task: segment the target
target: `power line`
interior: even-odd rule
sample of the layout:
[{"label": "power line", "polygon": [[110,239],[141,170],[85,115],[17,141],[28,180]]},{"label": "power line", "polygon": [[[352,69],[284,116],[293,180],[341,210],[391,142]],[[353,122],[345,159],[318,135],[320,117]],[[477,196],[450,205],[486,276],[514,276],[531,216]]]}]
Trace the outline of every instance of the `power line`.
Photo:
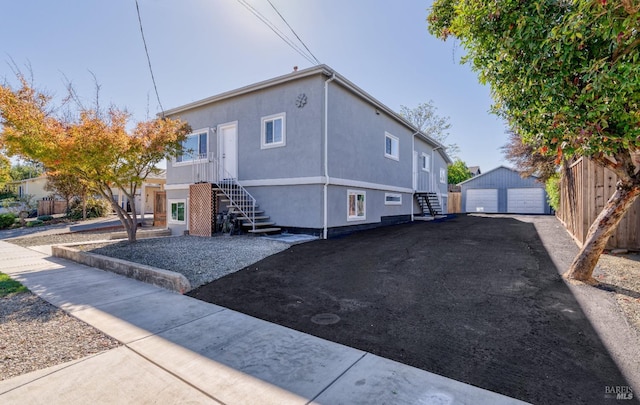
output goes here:
[{"label": "power line", "polygon": [[164,109],[162,106],[159,96],[155,79],[153,72],[150,58],[146,41],[144,34],[139,7],[138,0],[135,0],[136,7],[139,24],[141,34],[148,63],[149,69],[153,84],[154,89],[161,112],[163,119],[164,117]]},{"label": "power line", "polygon": [[311,53],[311,56],[298,46],[280,30],[266,17],[253,7],[244,0],[239,0],[237,1],[253,14],[269,28],[288,45],[312,64],[317,64],[317,60]]},{"label": "power line", "polygon": [[298,40],[304,47],[315,61],[317,65],[321,64],[320,62],[311,51],[298,35],[293,29],[287,21],[273,4],[270,0],[267,0],[268,2],[275,11],[280,17],[295,36]]}]

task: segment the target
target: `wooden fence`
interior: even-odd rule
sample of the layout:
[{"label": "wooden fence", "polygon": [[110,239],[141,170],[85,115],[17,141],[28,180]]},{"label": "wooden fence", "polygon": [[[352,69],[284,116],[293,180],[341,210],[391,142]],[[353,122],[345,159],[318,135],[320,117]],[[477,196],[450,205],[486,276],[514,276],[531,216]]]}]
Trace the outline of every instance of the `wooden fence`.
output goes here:
[{"label": "wooden fence", "polygon": [[461,202],[462,198],[461,200],[462,193],[460,192],[450,192],[452,191],[448,192],[448,213],[461,213],[462,211]]},{"label": "wooden fence", "polygon": [[46,198],[38,201],[38,206],[37,211],[39,216],[44,215],[62,214],[66,213],[67,205],[66,201],[60,200],[55,200],[50,198]]},{"label": "wooden fence", "polygon": [[[557,216],[580,245],[585,241],[589,228],[615,190],[617,176],[611,171],[587,159],[581,158],[562,173],[560,206],[556,213]],[[618,248],[632,249],[636,250],[640,249],[640,239],[638,234],[640,230],[640,198],[632,206],[622,219],[617,229],[608,242],[607,248],[611,249]]]}]

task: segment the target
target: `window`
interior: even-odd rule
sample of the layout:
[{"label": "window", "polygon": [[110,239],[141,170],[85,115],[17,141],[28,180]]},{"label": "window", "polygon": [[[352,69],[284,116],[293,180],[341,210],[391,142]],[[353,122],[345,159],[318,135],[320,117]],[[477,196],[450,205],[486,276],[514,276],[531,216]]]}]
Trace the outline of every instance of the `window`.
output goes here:
[{"label": "window", "polygon": [[440,168],[440,183],[446,184],[447,182],[447,173],[446,169],[442,168]]},{"label": "window", "polygon": [[402,195],[400,194],[389,193],[385,193],[385,205],[401,205],[402,203]]},{"label": "window", "polygon": [[354,220],[366,220],[366,193],[363,191],[358,191],[348,190],[348,219],[349,221]]},{"label": "window", "polygon": [[399,160],[399,139],[396,137],[388,133],[385,133],[385,157],[390,158],[395,160]]},{"label": "window", "polygon": [[429,172],[430,170],[430,156],[426,153],[422,153],[421,160],[421,167],[423,171]]},{"label": "window", "polygon": [[262,128],[261,131],[261,148],[263,149],[267,148],[285,146],[286,142],[286,121],[285,123],[286,113],[281,113],[279,114],[273,115],[262,118],[261,123]]},{"label": "window", "polygon": [[170,215],[169,222],[174,223],[184,223],[186,222],[185,218],[185,214],[186,200],[169,200],[170,211]]},{"label": "window", "polygon": [[201,159],[205,159],[208,151],[208,129],[188,135],[186,139],[182,143],[183,151],[182,155],[178,155],[176,159],[176,163],[186,162],[190,162]]}]

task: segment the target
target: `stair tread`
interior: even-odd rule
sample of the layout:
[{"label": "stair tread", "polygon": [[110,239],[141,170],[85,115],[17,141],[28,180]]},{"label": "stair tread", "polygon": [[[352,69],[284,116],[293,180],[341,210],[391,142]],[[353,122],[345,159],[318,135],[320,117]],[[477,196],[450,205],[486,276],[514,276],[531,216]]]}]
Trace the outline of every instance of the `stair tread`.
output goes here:
[{"label": "stair tread", "polygon": [[[256,222],[255,225],[257,227],[266,226],[270,226],[275,225],[275,222]],[[249,227],[253,225],[249,222],[242,222],[242,226]]]}]

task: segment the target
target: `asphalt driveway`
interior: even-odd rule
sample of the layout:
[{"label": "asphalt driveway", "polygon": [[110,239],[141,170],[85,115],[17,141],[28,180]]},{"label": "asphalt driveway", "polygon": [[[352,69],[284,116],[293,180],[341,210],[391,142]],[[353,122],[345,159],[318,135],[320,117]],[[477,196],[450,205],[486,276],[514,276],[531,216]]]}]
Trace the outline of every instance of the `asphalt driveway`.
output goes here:
[{"label": "asphalt driveway", "polygon": [[616,403],[606,395],[607,387],[629,386],[616,365],[547,252],[533,224],[511,218],[460,216],[441,222],[415,223],[356,233],[339,239],[316,241],[294,246],[240,271],[193,290],[188,295],[298,330],[529,402],[545,404]]}]

